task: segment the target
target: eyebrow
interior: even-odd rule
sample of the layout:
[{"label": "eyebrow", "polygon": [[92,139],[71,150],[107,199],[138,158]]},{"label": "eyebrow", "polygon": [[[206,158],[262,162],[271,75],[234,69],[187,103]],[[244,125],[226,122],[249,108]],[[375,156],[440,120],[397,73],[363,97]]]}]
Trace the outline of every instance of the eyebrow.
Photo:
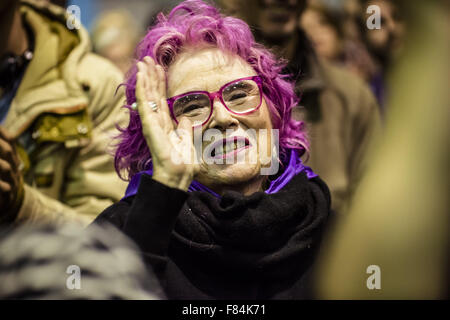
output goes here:
[{"label": "eyebrow", "polygon": [[212,90],[210,91],[204,88],[202,89],[198,89],[198,87],[194,87],[185,91],[180,91],[180,93],[176,93],[167,98],[171,98],[176,96],[202,91],[203,92],[215,92],[221,89],[224,85],[229,84],[235,81],[243,78],[255,76],[256,75],[248,75],[240,77],[231,79],[223,82],[222,83],[216,90]]}]

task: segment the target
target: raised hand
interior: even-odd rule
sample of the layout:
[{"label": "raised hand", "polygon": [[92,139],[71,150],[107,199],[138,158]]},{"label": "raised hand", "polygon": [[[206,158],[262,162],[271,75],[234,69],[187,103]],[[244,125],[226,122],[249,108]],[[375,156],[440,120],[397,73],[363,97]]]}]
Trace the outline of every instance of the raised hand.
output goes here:
[{"label": "raised hand", "polygon": [[138,69],[135,93],[138,111],[141,119],[143,134],[150,151],[152,157],[153,169],[153,179],[171,187],[187,190],[194,176],[199,170],[195,160],[196,158],[195,149],[193,143],[193,131],[192,124],[187,118],[180,121],[177,128],[170,115],[166,94],[166,81],[164,69],[147,56],[144,61],[137,64]]}]

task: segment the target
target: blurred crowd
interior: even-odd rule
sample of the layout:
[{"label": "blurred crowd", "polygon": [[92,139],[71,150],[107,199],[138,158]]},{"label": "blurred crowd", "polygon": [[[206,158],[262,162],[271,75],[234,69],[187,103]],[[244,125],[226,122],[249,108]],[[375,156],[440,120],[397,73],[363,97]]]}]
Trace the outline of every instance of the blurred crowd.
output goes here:
[{"label": "blurred crowd", "polygon": [[[303,30],[318,56],[355,74],[361,78],[369,85],[382,109],[385,99],[385,75],[395,59],[401,54],[405,33],[405,27],[402,15],[394,1],[384,0],[379,1],[341,0],[337,1],[323,0],[308,0],[303,2],[305,9],[290,22],[292,28]],[[133,50],[139,38],[146,29],[142,26],[138,27],[131,12],[123,8],[113,9],[100,13],[93,23],[92,32],[92,39],[95,51],[113,61],[123,72],[127,72],[129,65],[125,64],[133,55]],[[379,26],[374,29],[369,29],[368,22],[374,11],[366,11],[371,5],[380,7]],[[152,9],[146,22],[149,27],[157,13],[171,8],[171,3],[160,2]],[[275,38],[281,38],[287,35],[290,31],[281,31],[274,29]],[[236,6],[233,0],[225,1],[221,4],[224,8]],[[273,5],[281,8],[290,1],[273,1]],[[251,11],[251,0],[248,9],[244,8],[244,12],[253,15],[255,11]],[[283,24],[285,18],[282,12],[278,12],[280,20]],[[297,4],[293,0],[292,7]],[[281,32],[288,32],[284,36]],[[273,39],[276,43],[280,39]]]},{"label": "blurred crowd", "polygon": [[[318,55],[354,73],[366,81],[376,97],[381,109],[385,102],[385,80],[384,75],[388,73],[389,68],[401,52],[405,35],[405,27],[401,13],[394,1],[354,1],[330,2],[317,0],[319,1],[310,1],[307,9],[300,18],[300,26],[306,33],[311,40]],[[380,15],[380,26],[375,29],[369,29],[368,24],[369,17],[376,12],[367,9],[371,6],[378,6]]]},{"label": "blurred crowd", "polygon": [[[434,41],[448,41],[448,3],[435,0],[410,8],[407,1],[375,0],[216,0],[216,4],[225,13],[242,19],[250,25],[256,39],[286,61],[285,74],[295,81],[295,89],[301,101],[292,112],[292,118],[305,121],[311,145],[307,164],[325,181],[331,192],[333,218],[336,222],[334,236],[344,240],[330,240],[335,246],[327,246],[323,264],[335,266],[321,270],[322,279],[352,279],[345,269],[370,259],[369,249],[386,269],[402,254],[408,255],[400,264],[418,260],[428,246],[442,246],[429,258],[430,264],[419,270],[432,275],[426,284],[404,286],[425,294],[410,294],[390,277],[392,286],[383,298],[448,298],[448,230],[444,227],[448,220],[448,129],[434,133],[433,128],[446,126],[442,119],[448,119],[448,98],[445,88],[437,89],[445,80],[438,71],[448,75],[448,54],[432,56],[431,51],[448,52],[448,48],[427,41],[426,31],[433,32]],[[123,198],[128,182],[120,179],[115,171],[113,138],[118,134],[117,127],[128,124],[128,112],[123,109],[125,94],[121,85],[137,57],[135,49],[160,12],[167,13],[176,2],[138,1],[146,19],[138,21],[123,1],[113,6],[103,5],[88,29],[69,30],[66,26],[67,16],[65,8],[76,1],[8,0],[0,3],[0,192],[0,222],[3,226],[0,241],[0,298],[26,298],[157,299],[164,298],[127,239],[86,228],[105,208]],[[51,282],[67,275],[51,264],[62,264],[73,260],[99,281],[87,284],[91,291],[78,297]],[[320,281],[319,298],[375,298],[360,290],[331,281]],[[420,191],[427,185],[427,196],[436,201],[424,208],[421,194],[414,192],[402,194],[412,184]],[[98,262],[113,267],[105,275],[89,264],[89,258],[96,259],[99,251],[104,255]],[[410,254],[408,240],[421,236],[423,247]],[[431,60],[436,64],[427,69],[436,71],[419,75],[421,62]],[[121,290],[116,287],[102,286],[102,277],[118,279]],[[402,149],[410,140],[427,135],[410,150]],[[421,225],[437,232],[432,240],[419,230]],[[61,275],[39,281],[35,280],[46,271]],[[391,236],[389,244],[379,242],[379,250],[373,249],[384,235]],[[435,164],[434,170],[418,179],[416,172],[427,172],[430,164]],[[72,248],[62,257],[60,241]],[[113,259],[136,261],[132,264],[116,265]],[[403,228],[410,218],[416,232]],[[344,262],[351,249],[362,254],[348,256],[348,265]],[[410,119],[422,107],[422,118]],[[403,235],[396,244],[395,230]],[[436,76],[433,88],[426,82]],[[77,225],[67,233],[67,223]],[[377,226],[377,232],[369,232],[370,225]],[[424,215],[434,219],[428,226]],[[406,98],[419,92],[425,96]],[[402,270],[393,268],[391,272],[400,274]],[[416,127],[401,125],[403,120]],[[412,158],[423,160],[411,165]],[[389,231],[390,222],[398,228]],[[423,29],[416,27],[419,20]],[[51,228],[41,226],[50,223]]]}]

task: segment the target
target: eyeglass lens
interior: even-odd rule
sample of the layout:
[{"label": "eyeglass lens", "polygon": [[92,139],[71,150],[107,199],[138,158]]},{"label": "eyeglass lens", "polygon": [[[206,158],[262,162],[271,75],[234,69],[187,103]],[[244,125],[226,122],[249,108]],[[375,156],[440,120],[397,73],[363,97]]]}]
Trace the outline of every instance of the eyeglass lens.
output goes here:
[{"label": "eyeglass lens", "polygon": [[[228,109],[232,112],[238,114],[246,113],[258,108],[261,99],[258,84],[252,80],[241,80],[228,85],[222,89],[222,99]],[[209,117],[212,110],[210,103],[211,103],[209,96],[204,93],[194,93],[190,94],[187,94],[175,100],[173,104],[173,112],[178,122],[184,117],[189,117],[192,122],[205,122]]]}]

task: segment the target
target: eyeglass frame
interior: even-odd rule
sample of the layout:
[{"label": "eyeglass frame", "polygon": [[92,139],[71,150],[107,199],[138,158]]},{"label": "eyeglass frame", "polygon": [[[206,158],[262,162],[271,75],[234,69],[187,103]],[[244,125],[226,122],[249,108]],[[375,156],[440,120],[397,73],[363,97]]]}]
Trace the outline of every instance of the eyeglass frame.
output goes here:
[{"label": "eyeglass frame", "polygon": [[[210,113],[208,117],[201,125],[202,126],[206,124],[210,119],[213,113],[214,107],[214,100],[218,97],[223,106],[231,113],[237,115],[246,115],[254,112],[259,109],[262,104],[263,94],[262,81],[261,77],[256,75],[256,76],[245,77],[236,79],[225,84],[217,91],[213,92],[205,91],[192,91],[183,93],[172,97],[167,99],[168,106],[172,117],[174,121],[178,124],[178,121],[175,116],[173,109],[173,105],[176,100],[184,96],[192,94],[204,94],[208,96],[210,100]],[[257,85],[259,90],[260,96],[260,100],[257,107],[249,111],[243,112],[241,113],[232,111],[226,104],[223,99],[222,91],[228,86],[232,84],[244,80],[253,80]]]}]

